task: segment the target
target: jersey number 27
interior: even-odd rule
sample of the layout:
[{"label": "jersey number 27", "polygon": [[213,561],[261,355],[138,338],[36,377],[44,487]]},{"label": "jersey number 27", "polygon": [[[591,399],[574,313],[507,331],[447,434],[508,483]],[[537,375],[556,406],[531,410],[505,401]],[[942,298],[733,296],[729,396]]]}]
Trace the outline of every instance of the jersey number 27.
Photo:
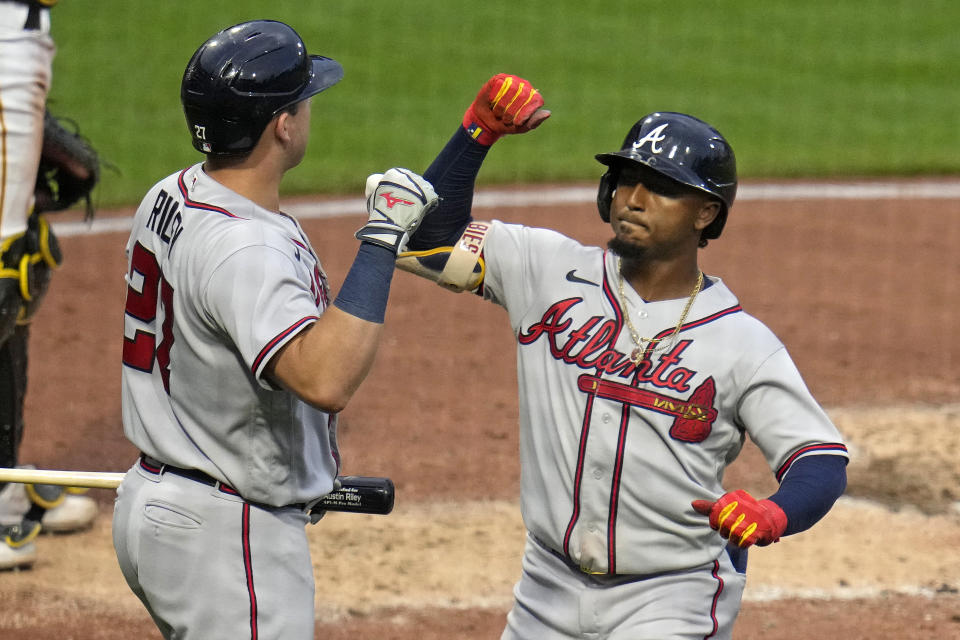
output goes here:
[{"label": "jersey number 27", "polygon": [[[132,339],[125,336],[122,353],[122,364],[147,373],[152,373],[155,360],[158,365],[165,391],[169,394],[169,379],[170,351],[173,341],[173,288],[164,277],[156,256],[138,242],[132,250],[125,309],[125,314],[145,324],[146,328],[137,328]],[[157,342],[156,320],[161,307],[163,312],[163,320],[160,330],[160,342]],[[142,277],[142,284],[139,291],[132,286],[135,273]]]}]

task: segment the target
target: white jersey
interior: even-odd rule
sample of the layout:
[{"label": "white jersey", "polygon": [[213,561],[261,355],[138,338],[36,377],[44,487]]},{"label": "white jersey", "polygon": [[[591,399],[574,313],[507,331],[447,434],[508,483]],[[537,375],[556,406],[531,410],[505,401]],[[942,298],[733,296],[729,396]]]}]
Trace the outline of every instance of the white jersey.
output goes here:
[{"label": "white jersey", "polygon": [[[617,279],[617,255],[597,247],[587,247],[558,233],[494,221],[486,239],[484,296],[506,308],[518,343],[518,367],[522,513],[527,528],[541,543],[563,554],[589,573],[650,574],[701,566],[719,557],[726,543],[689,504],[696,499],[715,499],[725,492],[722,483],[724,468],[738,456],[747,434],[758,446],[779,480],[797,458],[811,454],[847,455],[839,433],[809,392],[783,344],[761,322],[744,312],[735,296],[719,278],[709,277],[709,285],[698,294],[677,337],[637,366],[628,359],[635,346],[624,321]],[[626,284],[626,306],[641,337],[669,337],[679,319],[687,299],[645,302]]]},{"label": "white jersey", "polygon": [[278,506],[309,501],[330,492],[338,469],[334,417],[312,408],[290,392],[275,388],[263,375],[268,361],[297,333],[314,322],[329,304],[326,276],[305,234],[294,219],[262,208],[216,182],[198,164],[161,180],[150,190],[137,210],[127,248],[128,266],[122,378],[124,431],[129,440],[151,457],[178,467],[198,469],[234,488],[247,500]]}]

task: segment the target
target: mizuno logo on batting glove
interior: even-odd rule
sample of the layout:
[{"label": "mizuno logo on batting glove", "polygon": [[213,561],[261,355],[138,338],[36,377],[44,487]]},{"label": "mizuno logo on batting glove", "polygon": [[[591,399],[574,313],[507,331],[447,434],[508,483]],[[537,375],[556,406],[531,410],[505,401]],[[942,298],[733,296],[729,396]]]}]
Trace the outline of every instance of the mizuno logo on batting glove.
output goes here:
[{"label": "mizuno logo on batting glove", "polygon": [[400,253],[405,247],[410,236],[418,227],[424,216],[430,213],[439,204],[439,199],[431,184],[419,175],[403,168],[393,168],[382,174],[373,174],[368,177],[365,190],[368,215],[368,222],[355,233],[356,237],[361,240],[389,248],[395,253]]}]

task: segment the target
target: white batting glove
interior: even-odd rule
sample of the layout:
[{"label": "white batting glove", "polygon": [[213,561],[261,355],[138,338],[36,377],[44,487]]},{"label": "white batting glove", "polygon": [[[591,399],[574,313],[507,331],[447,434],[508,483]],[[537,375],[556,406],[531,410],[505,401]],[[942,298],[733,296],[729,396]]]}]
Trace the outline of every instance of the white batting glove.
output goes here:
[{"label": "white batting glove", "polygon": [[373,243],[390,249],[397,254],[404,250],[411,234],[415,232],[424,217],[436,208],[439,203],[439,199],[431,184],[419,175],[403,168],[393,168],[382,174],[372,174],[367,179],[365,191],[368,215],[368,222],[356,232],[355,236],[362,241]]}]

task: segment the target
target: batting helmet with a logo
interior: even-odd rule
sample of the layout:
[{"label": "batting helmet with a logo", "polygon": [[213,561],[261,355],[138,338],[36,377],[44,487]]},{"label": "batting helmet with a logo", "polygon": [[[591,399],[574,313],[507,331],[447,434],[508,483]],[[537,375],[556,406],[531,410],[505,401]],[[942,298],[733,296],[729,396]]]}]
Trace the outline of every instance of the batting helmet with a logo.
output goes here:
[{"label": "batting helmet with a logo", "polygon": [[737,191],[737,178],[735,158],[732,148],[717,130],[705,122],[689,115],[672,112],[655,112],[636,122],[627,135],[619,151],[595,155],[597,160],[609,168],[601,178],[597,199],[598,209],[603,220],[609,222],[611,201],[616,188],[618,168],[628,162],[642,164],[676,181],[715,196],[721,203],[720,215],[703,231],[702,238],[713,239],[719,237],[726,220],[728,210],[732,205]]},{"label": "batting helmet with a logo", "polygon": [[185,70],[181,86],[181,100],[194,147],[205,154],[230,155],[247,153],[255,146],[270,120],[280,111],[336,84],[343,76],[342,66],[333,59],[308,54],[301,38],[290,26],[278,21],[258,20],[235,25],[212,36],[194,53]]}]

